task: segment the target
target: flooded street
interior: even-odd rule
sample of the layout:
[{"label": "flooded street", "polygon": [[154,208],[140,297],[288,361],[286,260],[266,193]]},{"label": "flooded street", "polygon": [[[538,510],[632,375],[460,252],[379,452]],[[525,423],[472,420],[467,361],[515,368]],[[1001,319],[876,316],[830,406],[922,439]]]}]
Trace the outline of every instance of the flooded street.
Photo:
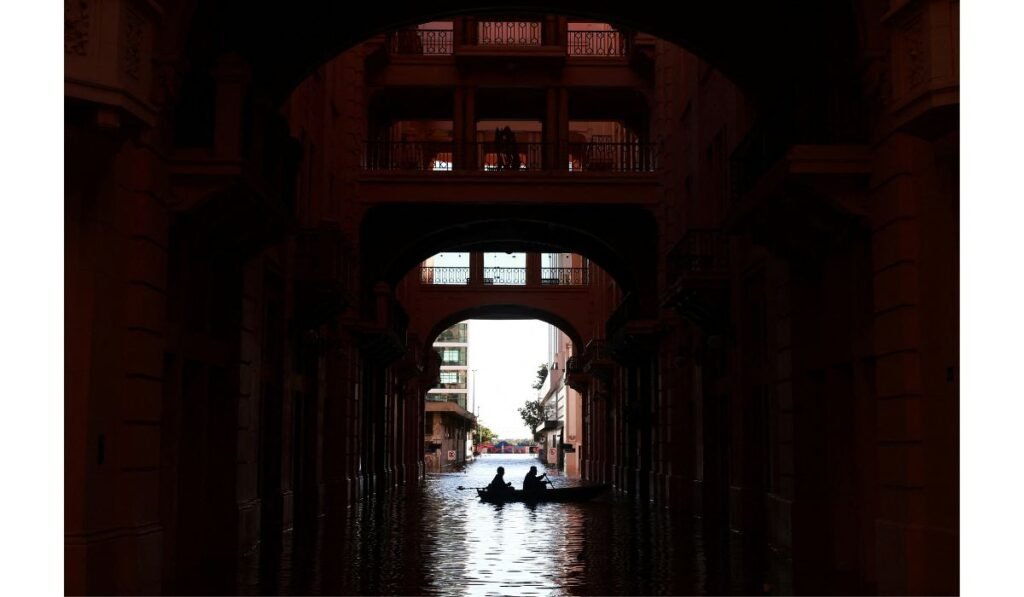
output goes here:
[{"label": "flooded street", "polygon": [[[481,502],[472,488],[489,484],[498,466],[506,467],[506,480],[519,487],[531,464],[541,466],[534,455],[484,455],[459,473],[429,475],[422,486],[377,500],[369,499],[352,509],[343,535],[326,530],[314,541],[295,541],[293,555],[284,559],[276,579],[264,578],[258,592],[303,594],[504,595],[649,594],[693,594],[732,592],[729,587],[711,586],[706,577],[706,560],[689,520],[675,520],[667,510],[639,506],[610,492],[590,503],[492,504]],[[579,481],[550,474],[555,486],[579,485]]]}]

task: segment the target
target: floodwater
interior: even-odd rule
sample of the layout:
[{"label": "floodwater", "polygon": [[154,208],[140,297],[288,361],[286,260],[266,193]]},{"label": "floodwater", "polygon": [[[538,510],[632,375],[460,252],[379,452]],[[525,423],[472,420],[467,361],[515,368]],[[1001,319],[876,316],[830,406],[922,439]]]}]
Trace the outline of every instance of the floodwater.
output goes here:
[{"label": "floodwater", "polygon": [[[472,487],[488,485],[498,466],[505,466],[505,479],[519,487],[531,464],[545,470],[535,455],[493,455],[483,455],[459,473],[429,475],[422,487],[401,491],[379,499],[368,499],[351,509],[345,528],[332,532],[325,528],[313,542],[292,541],[272,581],[265,576],[258,592],[303,594],[414,595],[611,595],[696,594],[732,592],[731,587],[709,585],[700,537],[689,520],[675,519],[668,510],[637,504],[612,492],[588,503],[490,504],[481,502]],[[549,472],[555,487],[581,483]]]}]

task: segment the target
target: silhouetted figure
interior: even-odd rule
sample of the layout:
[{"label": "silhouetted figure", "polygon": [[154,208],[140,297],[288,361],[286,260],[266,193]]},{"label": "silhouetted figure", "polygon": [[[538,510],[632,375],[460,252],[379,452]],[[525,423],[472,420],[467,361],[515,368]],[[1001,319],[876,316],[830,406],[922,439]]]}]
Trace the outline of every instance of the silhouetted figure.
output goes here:
[{"label": "silhouetted figure", "polygon": [[535,492],[546,488],[545,482],[541,480],[546,478],[546,473],[539,476],[537,474],[537,466],[532,466],[524,479],[523,484],[523,491],[530,492]]},{"label": "silhouetted figure", "polygon": [[504,143],[506,155],[505,161],[508,168],[514,170],[519,170],[521,165],[521,161],[517,144],[514,133],[509,126],[506,126],[502,132],[504,137]]},{"label": "silhouetted figure", "polygon": [[508,491],[511,487],[511,483],[504,480],[504,475],[505,471],[504,467],[499,466],[497,469],[497,473],[494,478],[488,486],[487,489],[494,492],[499,492]]}]

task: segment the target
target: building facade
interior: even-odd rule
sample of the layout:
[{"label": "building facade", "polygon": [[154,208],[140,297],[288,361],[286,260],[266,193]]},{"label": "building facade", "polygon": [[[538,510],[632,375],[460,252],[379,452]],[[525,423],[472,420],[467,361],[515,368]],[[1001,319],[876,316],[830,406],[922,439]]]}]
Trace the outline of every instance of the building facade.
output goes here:
[{"label": "building facade", "polygon": [[469,322],[460,322],[444,330],[434,341],[433,346],[440,359],[438,386],[430,389],[426,395],[424,434],[426,471],[440,472],[453,467],[463,466],[472,455],[470,444],[476,424],[475,414],[470,410],[474,406],[469,402],[471,394],[471,379],[469,365]]},{"label": "building facade", "polygon": [[[569,385],[566,373],[569,360],[573,355],[573,343],[567,334],[555,326],[548,326],[548,350],[547,375],[539,393],[541,404],[547,417],[541,427],[543,449],[541,453],[541,460],[550,467],[556,468],[567,476],[580,477],[582,450],[584,444],[582,398],[581,393]],[[579,256],[558,255],[568,260]]]}]

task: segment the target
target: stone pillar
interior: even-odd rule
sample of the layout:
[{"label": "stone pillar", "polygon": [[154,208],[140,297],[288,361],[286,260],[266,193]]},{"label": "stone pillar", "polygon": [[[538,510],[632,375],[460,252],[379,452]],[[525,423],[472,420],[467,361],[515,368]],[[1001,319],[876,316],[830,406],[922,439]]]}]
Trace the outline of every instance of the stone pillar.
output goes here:
[{"label": "stone pillar", "polygon": [[559,108],[559,89],[554,87],[549,87],[546,91],[546,102],[545,119],[543,125],[544,155],[543,165],[546,170],[552,170],[556,169],[558,150]]},{"label": "stone pillar", "polygon": [[453,117],[453,169],[458,170],[469,170],[467,158],[466,115],[465,111],[466,95],[465,87],[457,86],[454,90]]},{"label": "stone pillar", "polygon": [[74,297],[67,310],[65,425],[65,579],[68,593],[159,593],[161,588],[162,528],[159,511],[161,402],[163,397],[168,216],[165,206],[163,164],[155,150],[142,139],[125,139],[115,153],[99,156],[85,129],[81,146],[68,139],[66,266],[67,295]]},{"label": "stone pillar", "polygon": [[[879,145],[871,184],[872,258],[873,264],[875,381],[877,405],[878,514],[875,531],[878,592],[883,593],[943,593],[959,583],[957,431],[958,392],[958,280],[956,275],[958,208],[958,190],[953,177],[957,164],[943,165],[932,143],[904,134],[894,134]],[[928,289],[927,300],[922,300],[922,288]]]},{"label": "stone pillar", "polygon": [[468,284],[472,286],[479,286],[483,284],[484,272],[484,254],[479,252],[469,252],[470,264],[470,272]]},{"label": "stone pillar", "polygon": [[542,274],[541,253],[530,252],[526,254],[526,286],[540,287],[542,283]]},{"label": "stone pillar", "polygon": [[464,136],[466,144],[465,151],[465,162],[464,169],[474,171],[479,169],[477,135],[476,112],[476,99],[475,88],[466,86],[464,98],[464,121],[465,129]]}]

